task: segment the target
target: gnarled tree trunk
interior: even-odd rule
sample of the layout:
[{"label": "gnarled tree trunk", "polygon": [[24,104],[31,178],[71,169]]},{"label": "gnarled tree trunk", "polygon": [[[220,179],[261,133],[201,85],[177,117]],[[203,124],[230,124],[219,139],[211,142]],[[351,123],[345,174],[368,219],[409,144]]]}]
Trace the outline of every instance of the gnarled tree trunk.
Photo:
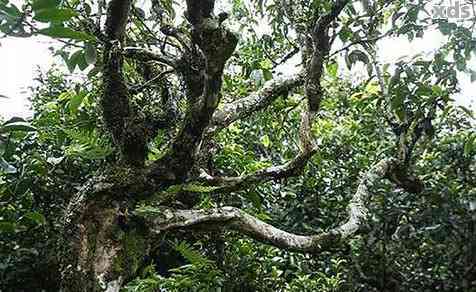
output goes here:
[{"label": "gnarled tree trunk", "polygon": [[[224,106],[222,110],[216,110],[220,101],[223,71],[237,44],[239,38],[222,25],[224,15],[217,17],[213,14],[214,0],[187,0],[186,17],[191,27],[190,40],[184,41],[184,53],[178,58],[161,55],[142,48],[124,47],[125,32],[131,6],[131,0],[111,0],[107,13],[103,58],[103,74],[104,92],[100,102],[105,125],[120,152],[121,158],[119,162],[91,181],[71,200],[64,217],[63,234],[59,254],[62,265],[62,287],[64,291],[119,291],[123,284],[137,275],[151,249],[152,234],[166,230],[195,227],[205,225],[209,228],[234,230],[266,243],[294,251],[316,253],[333,247],[356,233],[367,217],[366,201],[371,197],[373,185],[386,178],[409,190],[421,190],[419,182],[407,174],[399,159],[387,158],[374,165],[364,176],[349,205],[349,221],[331,230],[315,235],[299,235],[280,230],[236,208],[226,207],[207,210],[180,210],[168,205],[139,210],[136,205],[144,198],[150,198],[153,194],[170,192],[172,197],[178,193],[188,191],[193,184],[212,188],[216,192],[231,193],[262,182],[289,177],[298,174],[317,150],[311,134],[312,122],[318,111],[323,92],[320,81],[332,41],[328,34],[330,26],[348,2],[344,0],[335,1],[329,12],[318,17],[310,27],[312,43],[307,49],[305,74],[298,74],[287,79],[270,81],[255,93]],[[309,105],[303,111],[299,134],[300,151],[295,158],[282,165],[265,168],[250,174],[234,177],[212,176],[200,166],[200,156],[208,153],[207,145],[214,133],[236,121],[264,108],[283,93],[304,84]],[[130,91],[122,71],[125,57],[143,61],[154,61],[170,67],[183,81],[187,104],[185,116],[175,136],[160,158],[146,165],[147,143],[157,132],[160,124],[134,109],[130,102]],[[164,33],[178,38],[175,31],[163,29]],[[174,185],[175,193],[168,190]]]},{"label": "gnarled tree trunk", "polygon": [[135,222],[129,215],[129,211],[133,205],[134,200],[131,199],[130,192],[139,191],[147,192],[136,186],[143,186],[140,180],[135,178],[134,186],[122,183],[107,182],[104,176],[89,183],[72,199],[65,214],[63,240],[60,244],[61,253],[59,254],[62,265],[62,288],[66,291],[118,291],[124,282],[132,278],[143,264],[144,256],[148,253],[149,247],[147,232],[142,222]]}]

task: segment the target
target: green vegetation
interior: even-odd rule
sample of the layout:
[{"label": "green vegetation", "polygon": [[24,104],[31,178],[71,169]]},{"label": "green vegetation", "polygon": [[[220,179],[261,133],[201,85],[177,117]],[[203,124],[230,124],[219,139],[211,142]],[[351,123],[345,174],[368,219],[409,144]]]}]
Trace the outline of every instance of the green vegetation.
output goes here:
[{"label": "green vegetation", "polygon": [[[475,18],[458,21],[431,18],[417,1],[216,1],[208,0],[147,2],[123,0],[100,1],[52,0],[27,0],[19,7],[6,0],[0,0],[0,32],[9,37],[49,36],[61,42],[54,53],[62,58],[49,72],[39,72],[36,85],[31,88],[32,118],[15,118],[0,122],[0,291],[202,291],[476,291],[476,133],[474,112],[453,102],[461,76],[469,75],[474,82],[476,73],[469,63],[476,55]],[[378,62],[378,41],[393,36],[414,40],[437,28],[447,40],[430,55],[409,56],[393,65]],[[350,80],[344,73],[353,68],[364,70],[362,81]],[[293,66],[296,62],[298,74],[285,75]],[[239,28],[239,35],[228,28]]]}]

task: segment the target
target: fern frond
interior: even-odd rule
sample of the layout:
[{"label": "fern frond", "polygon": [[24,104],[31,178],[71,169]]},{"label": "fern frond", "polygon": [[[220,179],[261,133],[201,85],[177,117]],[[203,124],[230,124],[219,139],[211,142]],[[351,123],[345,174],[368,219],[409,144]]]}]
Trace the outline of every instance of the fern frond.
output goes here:
[{"label": "fern frond", "polygon": [[181,242],[175,246],[175,249],[186,259],[193,265],[200,266],[204,266],[211,265],[213,261],[211,261],[204,256],[198,251],[194,249],[191,245],[184,241]]}]

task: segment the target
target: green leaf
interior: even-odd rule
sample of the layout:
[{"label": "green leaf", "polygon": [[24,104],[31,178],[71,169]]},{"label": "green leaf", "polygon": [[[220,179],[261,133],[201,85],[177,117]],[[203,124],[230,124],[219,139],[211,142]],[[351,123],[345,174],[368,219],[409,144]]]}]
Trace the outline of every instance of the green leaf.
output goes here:
[{"label": "green leaf", "polygon": [[261,137],[261,143],[267,148],[269,148],[270,144],[271,146],[271,141],[268,135],[263,135],[265,136]]},{"label": "green leaf", "polygon": [[348,40],[352,37],[353,33],[351,29],[350,30],[348,26],[344,26],[339,32],[339,38],[340,38],[342,42],[344,42]]},{"label": "green leaf", "polygon": [[14,233],[16,229],[15,224],[16,223],[10,222],[0,222],[0,233]]},{"label": "green leaf", "polygon": [[80,50],[75,51],[71,56],[66,62],[69,70],[71,73],[75,71],[76,66],[82,71],[88,67],[88,64],[85,57],[85,51],[80,49]]},{"label": "green leaf", "polygon": [[74,11],[70,9],[62,8],[51,8],[49,9],[44,9],[38,10],[35,14],[34,19],[43,22],[63,22],[68,20],[72,18],[73,17],[79,15]]},{"label": "green leaf", "polygon": [[70,112],[75,113],[76,113],[79,107],[87,94],[83,91],[82,91],[77,94],[73,94],[70,99],[68,106]]},{"label": "green leaf", "polygon": [[36,131],[36,128],[30,125],[29,123],[20,121],[15,121],[17,122],[8,122],[1,126],[0,129],[0,133],[3,133],[15,131],[25,131],[27,132],[32,131]]},{"label": "green leaf", "polygon": [[36,11],[43,9],[47,9],[56,7],[60,4],[60,0],[34,0],[32,4],[32,8],[35,12]]},{"label": "green leaf", "polygon": [[331,62],[333,63],[329,63],[326,67],[329,74],[331,76],[334,78],[338,77],[337,76],[338,68],[338,63],[336,62]]},{"label": "green leaf", "polygon": [[4,122],[4,124],[8,124],[16,122],[26,122],[26,120],[24,118],[15,116],[11,118],[8,121]]},{"label": "green leaf", "polygon": [[3,157],[0,157],[0,170],[4,172],[5,173],[16,173],[17,169],[13,166],[11,165],[6,161],[5,161]]},{"label": "green leaf", "polygon": [[464,153],[463,153],[465,157],[469,157],[472,151],[476,145],[475,146],[476,135],[470,135],[467,139],[464,145]]},{"label": "green leaf", "polygon": [[249,200],[250,200],[254,207],[258,209],[260,209],[262,205],[262,199],[259,194],[255,191],[247,191],[244,196]]},{"label": "green leaf", "polygon": [[438,85],[432,85],[431,89],[432,91],[432,95],[436,97],[438,97],[444,95],[444,92],[442,88]]},{"label": "green leaf", "polygon": [[460,105],[459,108],[460,108],[470,117],[474,119],[474,115],[473,111],[468,108],[464,106]]},{"label": "green leaf", "polygon": [[96,49],[96,47],[91,43],[86,43],[85,48],[85,53],[84,51],[85,57],[85,59],[86,63],[91,65],[96,63],[97,54]]},{"label": "green leaf", "polygon": [[402,122],[405,121],[405,113],[403,103],[403,96],[401,95],[394,95],[391,101],[391,107],[394,112],[399,120]]},{"label": "green leaf", "polygon": [[78,50],[74,52],[66,62],[68,68],[71,73],[74,72],[75,69],[79,62],[82,57],[82,50]]},{"label": "green leaf", "polygon": [[371,94],[377,95],[378,94],[379,94],[381,89],[378,83],[374,82],[370,82],[366,85],[365,90],[365,91]]},{"label": "green leaf", "polygon": [[77,63],[78,67],[81,71],[85,70],[88,66],[89,65],[86,60],[84,51],[81,51],[81,52],[77,60]]},{"label": "green leaf", "polygon": [[476,71],[471,70],[470,78],[471,82],[472,82],[476,81]]},{"label": "green leaf", "polygon": [[267,81],[271,80],[273,78],[272,75],[272,71],[266,69],[262,69],[264,80]]},{"label": "green leaf", "polygon": [[438,27],[440,31],[443,35],[447,35],[451,34],[452,30],[456,28],[456,25],[452,23],[444,22],[440,22]]},{"label": "green leaf", "polygon": [[69,100],[74,93],[71,91],[66,91],[62,93],[58,96],[58,100],[60,101],[64,101]]},{"label": "green leaf", "polygon": [[181,242],[175,246],[175,249],[186,259],[192,264],[201,266],[206,265],[210,263],[210,261],[198,251],[194,249],[191,245],[184,241]]},{"label": "green leaf", "polygon": [[260,61],[260,64],[261,69],[272,69],[273,65],[271,61],[267,59]]},{"label": "green leaf", "polygon": [[[21,11],[14,5],[10,3],[10,5],[8,6],[4,4],[0,4],[0,12],[4,12],[2,13],[0,13],[0,16],[2,16],[2,14],[8,16],[12,18],[16,18],[20,16],[21,15]],[[1,20],[4,17],[0,18],[0,19]]]},{"label": "green leaf", "polygon": [[86,41],[95,39],[94,38],[94,37],[84,32],[76,31],[66,27],[57,26],[54,26],[39,30],[39,33],[45,35],[55,38],[62,38],[78,40]]},{"label": "green leaf", "polygon": [[23,216],[23,217],[28,219],[32,221],[37,224],[41,225],[45,224],[46,220],[44,216],[41,214],[37,212],[30,212]]}]

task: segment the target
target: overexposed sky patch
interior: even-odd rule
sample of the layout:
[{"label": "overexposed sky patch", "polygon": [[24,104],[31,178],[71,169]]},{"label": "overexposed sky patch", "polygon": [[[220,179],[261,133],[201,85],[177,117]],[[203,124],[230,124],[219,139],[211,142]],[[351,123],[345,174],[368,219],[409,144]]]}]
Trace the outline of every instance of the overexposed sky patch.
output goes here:
[{"label": "overexposed sky patch", "polygon": [[[421,54],[423,56],[433,56],[437,49],[443,45],[447,41],[447,37],[443,36],[439,31],[435,30],[426,31],[423,38],[416,38],[411,41],[405,38],[391,38],[380,40],[378,48],[378,57],[380,62],[385,63],[394,63],[401,58],[408,56],[411,57],[417,54]],[[476,82],[471,82],[469,74],[458,72],[458,80],[461,91],[453,97],[456,103],[475,110],[476,104]],[[468,67],[476,71],[476,59],[474,56],[468,63]]]},{"label": "overexposed sky patch", "polygon": [[[45,71],[49,69],[55,60],[49,49],[53,43],[52,39],[45,37],[37,37],[26,38],[8,38],[0,39],[0,64],[2,64],[2,70],[0,70],[0,79],[2,82],[0,88],[0,94],[10,97],[8,99],[0,98],[0,117],[7,119],[13,116],[19,116],[26,117],[31,115],[28,99],[28,86],[32,86],[34,77],[37,75],[38,69]],[[394,63],[399,59],[406,56],[412,56],[416,54],[431,55],[447,39],[438,31],[433,30],[426,32],[423,38],[419,38],[409,41],[405,38],[390,38],[379,41],[378,52],[378,59],[380,63]],[[476,82],[470,83],[470,77],[466,74],[458,74],[461,92],[454,97],[458,104],[470,107],[474,110],[476,106]],[[262,28],[255,28],[258,32],[267,33],[269,29],[263,20]],[[287,64],[285,71],[292,71],[295,64]],[[476,70],[476,58],[473,59],[469,66]],[[17,0],[11,2],[20,2]]]},{"label": "overexposed sky patch", "polygon": [[31,114],[29,107],[28,96],[29,96],[28,87],[32,85],[34,77],[37,76],[38,70],[46,70],[52,65],[54,60],[49,49],[51,45],[51,39],[44,37],[33,37],[29,38],[7,38],[0,40],[0,64],[2,64],[2,70],[0,70],[0,77],[1,83],[0,90],[0,94],[9,98],[0,98],[0,117],[7,118],[14,116],[20,116],[25,117]]}]

